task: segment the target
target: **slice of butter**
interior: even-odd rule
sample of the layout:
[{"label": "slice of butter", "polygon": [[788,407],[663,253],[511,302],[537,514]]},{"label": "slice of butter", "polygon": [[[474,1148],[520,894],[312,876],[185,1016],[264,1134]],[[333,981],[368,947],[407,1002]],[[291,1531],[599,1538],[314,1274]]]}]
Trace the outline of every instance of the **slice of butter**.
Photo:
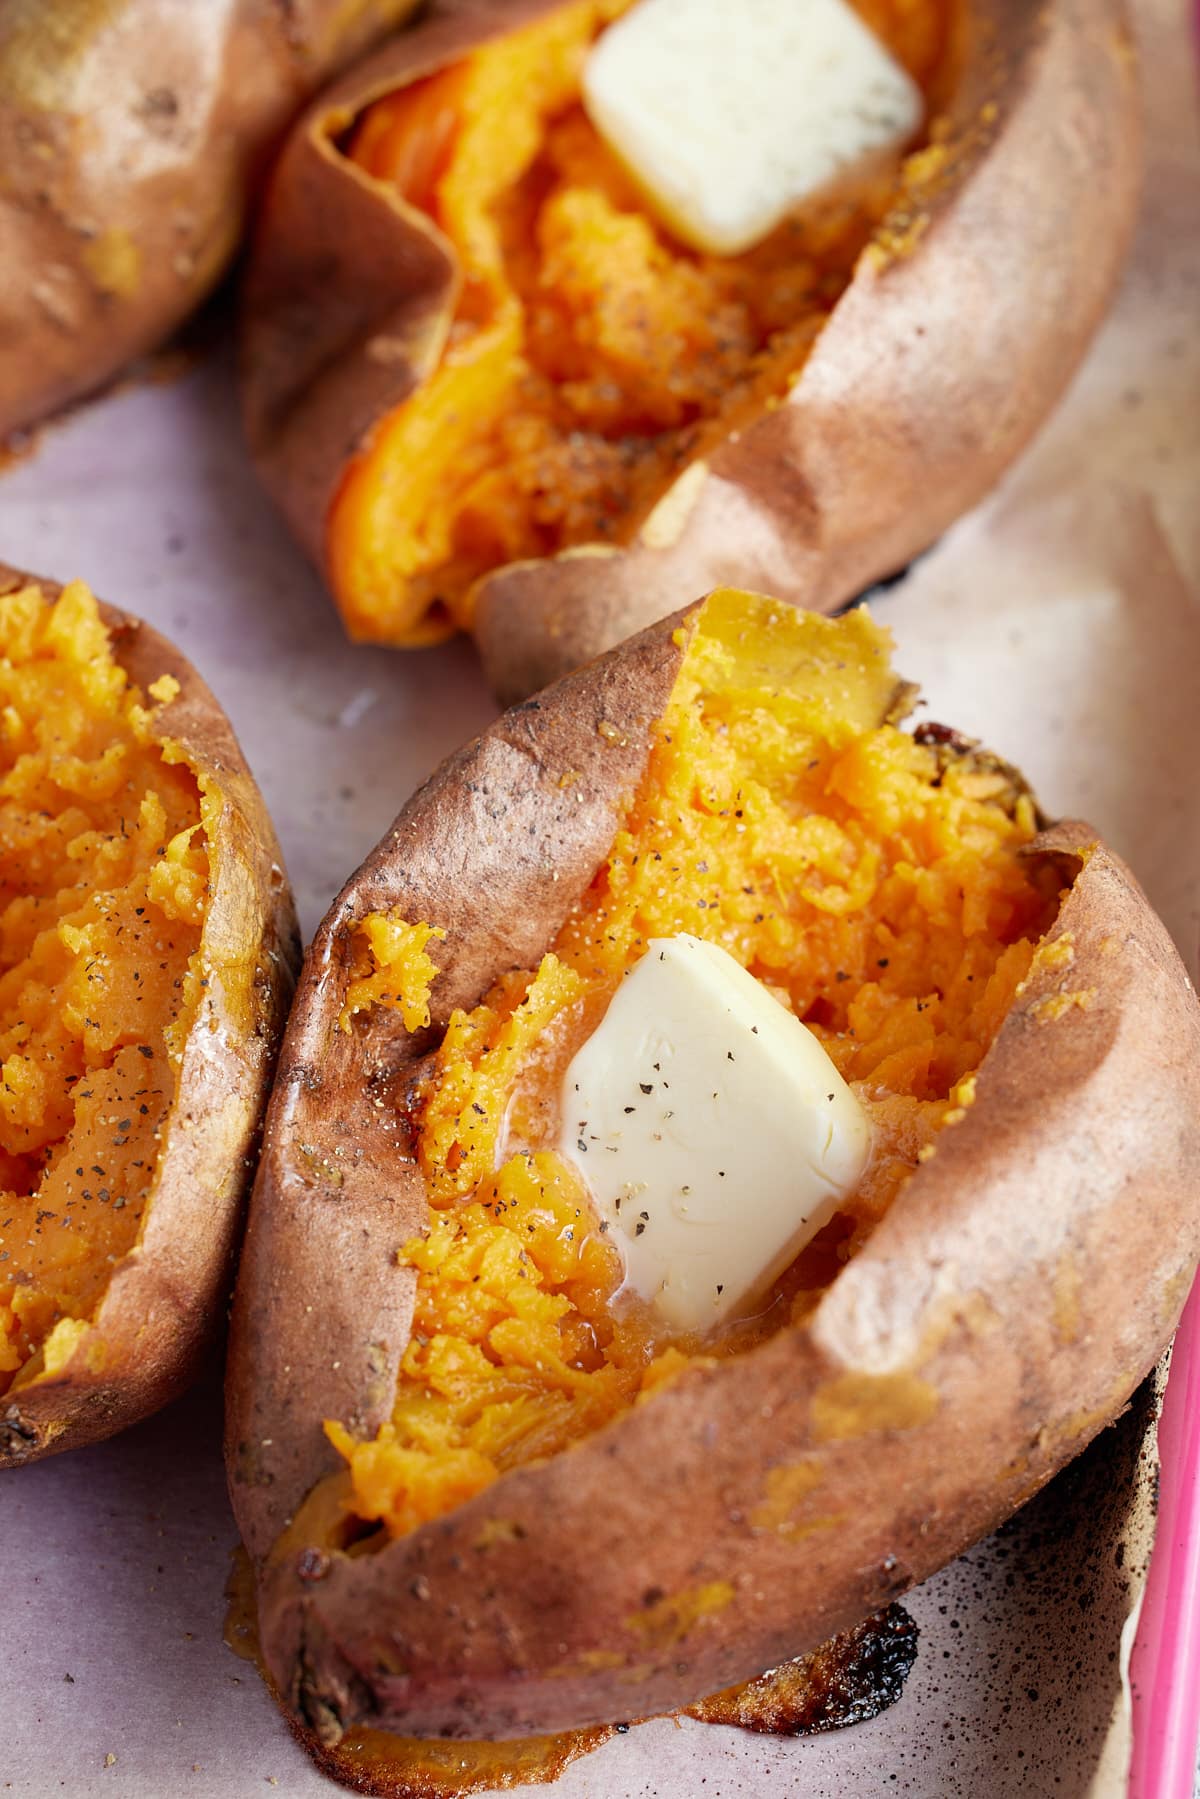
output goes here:
[{"label": "slice of butter", "polygon": [[581,1171],[611,1238],[623,1253],[627,1282],[681,1332],[705,1331],[735,1313],[776,1278],[857,1184],[867,1162],[870,1132],[864,1112],[814,1035],[722,948],[683,934],[651,942],[647,952],[622,982],[599,1026],[574,1057],[563,1078],[560,1151]]},{"label": "slice of butter", "polygon": [[914,82],[844,0],[642,0],[600,36],[585,65],[582,99],[590,119],[631,174],[665,224],[685,243],[703,251],[733,256],[759,242],[800,204],[865,171],[881,156],[904,145],[922,120],[923,98]]}]

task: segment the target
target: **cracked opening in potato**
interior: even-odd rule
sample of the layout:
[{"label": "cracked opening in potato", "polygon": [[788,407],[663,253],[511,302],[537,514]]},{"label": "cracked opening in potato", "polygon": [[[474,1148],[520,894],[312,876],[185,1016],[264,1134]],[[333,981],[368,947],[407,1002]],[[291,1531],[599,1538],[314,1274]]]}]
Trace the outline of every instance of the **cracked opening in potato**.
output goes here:
[{"label": "cracked opening in potato", "polygon": [[[399,1536],[463,1503],[509,1469],[554,1455],[601,1427],[699,1361],[741,1353],[783,1326],[803,1321],[936,1145],[973,1102],[975,1078],[1058,907],[1057,876],[1035,879],[1021,851],[1039,828],[1034,801],[1012,769],[935,726],[906,732],[895,721],[905,701],[888,661],[889,639],[864,608],[833,621],[727,591],[702,606],[666,711],[653,728],[648,766],[603,864],[537,967],[507,972],[474,1010],[456,1012],[417,1080],[413,1142],[429,1198],[428,1233],[397,1248],[418,1279],[415,1317],[391,1417],[370,1441],[333,1420],[326,1428],[349,1468],[342,1501],[355,1516]],[[602,1135],[562,1148],[563,1077],[584,1044],[597,1041],[649,946],[684,939],[717,947],[752,976],[767,1004],[805,1026],[867,1120],[869,1148],[793,1260],[756,1289],[715,1329],[683,1329],[655,1291],[638,1289],[630,1246],[661,1231],[679,1195],[656,1192],[647,1136],[644,1180],[630,1182],[632,1219],[597,1207],[595,1166],[613,1147]],[[379,1006],[400,1012],[407,1030],[424,1027],[441,951],[439,920],[375,914],[361,921],[341,1028],[367,1032]],[[755,1231],[758,1191],[744,1191],[751,1147],[744,1115],[730,1119],[725,1156],[710,1144],[695,1150],[696,1177],[729,1189],[727,1223],[705,1219],[704,1230]],[[644,1074],[620,1042],[610,1064],[612,1081],[635,1080],[620,1113],[634,1116],[657,1076]],[[687,1130],[726,1076],[716,1074],[712,1093],[681,1089],[681,1116],[662,1128]],[[666,1260],[687,1257],[686,1234],[669,1240]]]},{"label": "cracked opening in potato", "polygon": [[90,591],[76,582],[54,603],[34,584],[0,596],[0,1393],[69,1362],[120,1261],[136,1244],[155,1176],[184,1040],[199,999],[198,953],[209,890],[205,803],[195,776],[156,734],[156,705],[173,699],[177,683],[168,675],[142,695],[115,659],[111,637]]}]

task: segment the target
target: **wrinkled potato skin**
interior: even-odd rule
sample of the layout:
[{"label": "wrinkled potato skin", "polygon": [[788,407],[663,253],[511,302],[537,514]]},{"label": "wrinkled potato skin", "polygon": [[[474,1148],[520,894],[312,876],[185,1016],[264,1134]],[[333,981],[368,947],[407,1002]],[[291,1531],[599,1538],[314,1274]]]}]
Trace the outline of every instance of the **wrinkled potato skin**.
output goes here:
[{"label": "wrinkled potato skin", "polygon": [[[330,1416],[371,1434],[389,1415],[412,1312],[414,1274],[395,1265],[396,1245],[425,1222],[425,1194],[393,1096],[458,1006],[472,1006],[504,969],[535,965],[607,850],[621,805],[646,765],[649,722],[663,712],[680,659],[675,616],[511,713],[445,765],[407,807],[329,912],[302,975],[268,1121],[235,1306],[228,1393],[228,1466],[236,1516],[258,1568],[261,1639],[271,1676],[298,1724],[331,1745],[354,1723],[415,1735],[506,1738],[669,1711],[809,1648],[882,1606],[1007,1517],[1119,1412],[1171,1334],[1200,1253],[1200,1008],[1171,942],[1127,868],[1083,823],[1053,826],[1026,853],[1072,881],[1049,937],[1072,936],[1073,957],[1039,959],[983,1064],[976,1098],[805,1323],[716,1368],[696,1369],[564,1455],[508,1474],[460,1509],[369,1555],[323,1554],[320,1532],[282,1534],[313,1484],[340,1465],[320,1426]],[[447,927],[429,1031],[409,1039],[390,1013],[349,1034],[338,1030],[354,921],[384,906]],[[700,1598],[701,1622],[680,1626],[679,1599]]]},{"label": "wrinkled potato skin", "polygon": [[[0,1469],[105,1438],[166,1404],[193,1380],[221,1321],[265,1104],[299,961],[299,943],[292,899],[274,830],[229,724],[211,691],[171,643],[138,619],[104,606],[118,661],[143,689],[165,672],[175,676],[181,691],[159,714],[162,736],[185,747],[187,766],[219,787],[224,804],[217,830],[209,840],[213,883],[199,951],[209,983],[185,1045],[176,1104],[164,1133],[157,1176],[137,1244],[116,1266],[91,1327],[59,1374],[12,1387],[0,1400]],[[37,579],[0,566],[0,590]],[[38,580],[45,593],[56,593],[56,584]]]},{"label": "wrinkled potato skin", "polygon": [[[1101,316],[1121,265],[1135,211],[1140,147],[1136,62],[1121,0],[967,0],[962,63],[950,108],[949,157],[942,171],[885,225],[898,250],[865,254],[785,402],[724,444],[627,546],[586,548],[497,570],[477,585],[473,628],[491,683],[504,703],[534,691],[709,587],[732,582],[827,612],[912,558],[989,489],[1063,392]],[[324,566],[327,513],[347,465],[379,421],[437,366],[441,323],[457,299],[457,259],[438,232],[340,155],[332,140],[376,98],[453,62],[478,43],[548,10],[556,0],[449,0],[321,96],[292,133],[268,186],[248,274],[243,327],[244,407],[248,436],[262,474],[310,557]]]},{"label": "wrinkled potato skin", "polygon": [[195,307],[221,274],[241,234],[250,187],[264,155],[296,109],[326,78],[411,14],[418,0],[6,0],[0,11],[0,339],[0,436],[27,425],[85,393],[155,346]]}]

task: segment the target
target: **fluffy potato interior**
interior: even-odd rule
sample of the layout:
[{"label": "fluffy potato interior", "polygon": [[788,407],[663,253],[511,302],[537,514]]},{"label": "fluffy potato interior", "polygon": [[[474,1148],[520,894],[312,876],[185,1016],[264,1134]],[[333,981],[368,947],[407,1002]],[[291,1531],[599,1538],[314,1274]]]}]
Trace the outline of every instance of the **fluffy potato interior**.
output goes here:
[{"label": "fluffy potato interior", "polygon": [[195,777],[155,736],[154,700],[168,701],[178,688],[168,675],[144,698],[114,659],[112,643],[91,593],[75,583],[53,604],[34,586],[0,597],[0,1392],[42,1371],[52,1373],[68,1359],[101,1299],[114,1266],[135,1244],[153,1179],[186,1030],[198,998],[191,962],[198,948],[209,888],[204,802]]},{"label": "fluffy potato interior", "polygon": [[[553,1454],[612,1419],[697,1358],[734,1354],[805,1314],[884,1213],[937,1134],[972,1102],[975,1072],[1010,1006],[1055,904],[1032,884],[1017,853],[1035,831],[1034,803],[995,760],[916,739],[886,719],[898,687],[888,664],[888,638],[863,609],[833,621],[732,592],[706,601],[666,712],[655,728],[647,772],[604,863],[537,969],[507,973],[474,1011],[453,1013],[418,1100],[417,1152],[430,1199],[429,1233],[400,1250],[418,1274],[416,1313],[391,1420],[373,1441],[357,1441],[337,1423],[329,1433],[349,1464],[354,1512],[398,1535],[464,1501],[513,1466]],[[761,1309],[715,1342],[671,1338],[647,1306],[622,1293],[620,1256],[597,1226],[579,1175],[556,1152],[561,1074],[648,939],[685,931],[719,943],[815,1031],[871,1116],[874,1152],[858,1190],[781,1279]],[[430,925],[376,915],[364,921],[343,1026],[360,1030],[375,1004],[400,1009],[410,1030],[426,1022],[438,940]]]},{"label": "fluffy potato interior", "polygon": [[[469,623],[471,583],[492,568],[588,541],[627,542],[683,466],[783,396],[903,178],[894,165],[834,204],[811,207],[738,259],[696,255],[658,227],[578,104],[582,65],[593,38],[630,0],[574,0],[445,70],[374,103],[353,135],[348,154],[368,174],[391,184],[447,236],[459,257],[464,282],[440,364],[413,397],[383,420],[366,452],[350,467],[329,517],[328,554],[335,589],[354,636],[417,644]],[[936,105],[950,62],[955,0],[853,0]]]}]

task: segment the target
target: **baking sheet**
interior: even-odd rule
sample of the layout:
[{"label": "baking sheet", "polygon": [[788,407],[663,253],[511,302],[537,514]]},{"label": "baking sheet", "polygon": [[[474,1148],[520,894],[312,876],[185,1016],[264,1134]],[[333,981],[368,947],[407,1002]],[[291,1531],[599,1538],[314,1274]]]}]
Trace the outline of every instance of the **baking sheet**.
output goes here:
[{"label": "baking sheet", "polygon": [[[1130,857],[1195,970],[1200,943],[1200,529],[1200,340],[1194,315],[1200,286],[1200,162],[1183,0],[1144,0],[1139,9],[1152,102],[1150,175],[1142,232],[1120,303],[1064,407],[1000,492],[877,604],[898,637],[898,665],[926,686],[929,715],[982,735],[1022,763],[1051,812],[1083,811]],[[228,359],[219,353],[177,384],[126,389],[78,415],[0,479],[0,556],[62,578],[77,573],[175,638],[221,693],[280,829],[306,932],[414,785],[494,712],[468,649],[455,645],[412,658],[345,645],[328,604],[258,492],[239,444]],[[0,1793],[228,1798],[276,1789],[301,1799],[334,1792],[293,1745],[255,1675],[222,1645],[222,1590],[235,1537],[219,1460],[219,1390],[215,1375],[196,1394],[116,1441],[7,1475],[0,1485],[4,1580],[0,1616]],[[877,1720],[831,1737],[782,1743],[688,1722],[636,1728],[567,1771],[558,1799],[763,1799],[768,1796],[1121,1794],[1130,1723],[1120,1675],[1152,1530],[1153,1404],[1144,1394],[1123,1421],[1012,1524],[907,1600],[923,1632],[918,1660],[901,1702]]]}]

